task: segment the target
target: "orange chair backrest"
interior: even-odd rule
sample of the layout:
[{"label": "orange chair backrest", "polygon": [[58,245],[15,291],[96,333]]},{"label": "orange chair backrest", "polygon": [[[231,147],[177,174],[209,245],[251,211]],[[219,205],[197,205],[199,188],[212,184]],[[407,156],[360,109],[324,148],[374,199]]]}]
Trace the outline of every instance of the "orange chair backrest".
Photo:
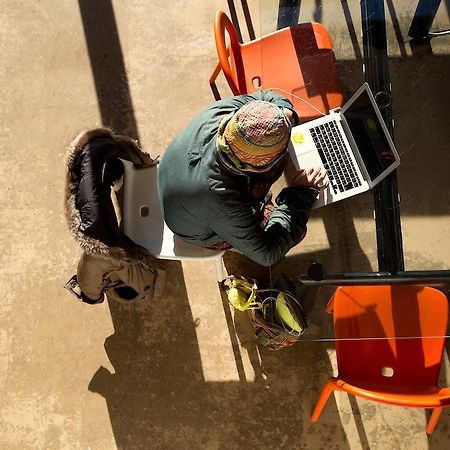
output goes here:
[{"label": "orange chair backrest", "polygon": [[[220,64],[229,85],[234,95],[238,95],[247,93],[245,81],[244,68],[241,52],[241,48],[236,31],[232,23],[226,14],[222,11],[217,11],[215,19],[214,28],[215,42]],[[226,31],[230,40],[229,46],[227,48],[226,39]]]},{"label": "orange chair backrest", "polygon": [[[350,286],[338,288],[334,295],[334,322],[339,378],[356,385],[379,386],[401,386],[407,389],[412,387],[437,386],[442,357],[448,320],[448,302],[444,293],[429,287],[407,286]],[[360,341],[353,338],[367,338]]]}]

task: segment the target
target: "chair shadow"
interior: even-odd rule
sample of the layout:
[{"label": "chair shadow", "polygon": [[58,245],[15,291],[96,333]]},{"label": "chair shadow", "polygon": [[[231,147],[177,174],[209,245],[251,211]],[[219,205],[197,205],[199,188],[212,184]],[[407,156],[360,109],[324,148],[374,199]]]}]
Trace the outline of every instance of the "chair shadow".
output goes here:
[{"label": "chair shadow", "polygon": [[[304,85],[308,98],[320,97],[321,101],[325,110],[328,111],[331,107],[328,101],[327,95],[341,92],[341,86],[339,81],[337,81],[337,75],[335,70],[323,70],[323,67],[331,68],[335,68],[335,57],[332,49],[322,48],[318,47],[318,43],[312,25],[305,24],[300,27],[291,28],[291,32],[299,67],[301,68]],[[292,94],[297,95],[301,95],[301,91],[294,90]]]},{"label": "chair shadow", "polygon": [[[257,344],[249,317],[244,313],[237,311],[234,315],[235,330],[241,349],[245,349],[253,368],[255,380],[270,379],[270,374],[274,374],[281,367],[288,371],[294,366],[305,384],[306,391],[303,395],[307,396],[310,414],[323,384],[333,370],[328,353],[334,349],[332,318],[325,311],[325,307],[334,290],[333,286],[318,290],[302,291],[301,301],[309,319],[309,326],[301,341],[291,348],[273,352],[259,348]],[[330,271],[340,271],[344,268],[350,271],[371,271],[370,263],[360,246],[351,214],[346,214],[346,207],[336,205],[320,211],[330,243],[330,249],[287,256],[270,269],[259,266],[243,255],[228,251],[224,256],[224,262],[228,273],[240,275],[256,279],[261,286],[269,286],[275,284],[279,278],[285,276],[295,283],[299,275],[306,272],[307,267],[313,262],[322,261]],[[342,442],[342,446],[347,445],[347,441],[341,435],[343,430],[336,402],[332,396],[327,405],[326,420],[314,425],[309,424],[309,417],[305,418],[308,422],[305,432],[308,436],[309,448],[315,448],[317,436],[328,435],[330,427],[337,433],[336,442]],[[357,431],[361,442],[368,444],[362,448],[369,448],[368,441],[356,401],[350,399]],[[308,396],[307,391],[313,394]]]},{"label": "chair shadow", "polygon": [[[322,446],[326,444],[328,437],[311,426],[309,416],[314,399],[310,393],[318,390],[316,373],[323,373],[323,367],[327,365],[326,353],[317,352],[315,342],[309,348],[302,346],[263,356],[261,367],[265,374],[249,381],[207,381],[204,377],[195,328],[199,322],[192,316],[179,264],[167,261],[164,266],[170,281],[164,297],[157,302],[138,305],[127,305],[109,302],[115,333],[105,340],[105,349],[114,369],[113,373],[103,367],[98,368],[89,385],[89,390],[105,398],[117,447],[138,449],[213,448],[247,448],[250,442],[253,448],[306,448],[312,443]],[[337,420],[333,427],[336,439],[343,443],[340,448],[346,448],[346,437]]]}]

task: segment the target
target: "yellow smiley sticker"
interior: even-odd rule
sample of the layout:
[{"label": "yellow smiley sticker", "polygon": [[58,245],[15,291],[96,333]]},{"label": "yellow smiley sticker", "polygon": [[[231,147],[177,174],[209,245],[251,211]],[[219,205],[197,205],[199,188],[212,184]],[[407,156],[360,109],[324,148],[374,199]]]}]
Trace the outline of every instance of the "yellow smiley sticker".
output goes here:
[{"label": "yellow smiley sticker", "polygon": [[374,131],[376,131],[377,127],[376,128],[376,124],[374,120],[370,118],[368,118],[367,121],[367,125],[369,129],[369,130]]},{"label": "yellow smiley sticker", "polygon": [[297,132],[292,136],[292,140],[294,144],[302,144],[304,141],[304,134],[301,132]]}]

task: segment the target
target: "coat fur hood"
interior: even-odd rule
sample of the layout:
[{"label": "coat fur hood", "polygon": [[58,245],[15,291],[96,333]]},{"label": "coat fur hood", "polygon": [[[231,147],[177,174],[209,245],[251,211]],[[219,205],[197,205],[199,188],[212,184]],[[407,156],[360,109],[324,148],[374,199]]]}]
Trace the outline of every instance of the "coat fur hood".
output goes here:
[{"label": "coat fur hood", "polygon": [[[104,237],[90,237],[86,231],[86,217],[80,212],[79,201],[80,183],[87,169],[81,163],[86,152],[82,153],[88,145],[92,146],[96,142],[108,143],[105,145],[98,145],[96,151],[102,153],[102,161],[118,157],[132,162],[139,167],[148,167],[158,163],[150,155],[141,149],[136,141],[128,137],[119,135],[106,128],[97,128],[79,133],[73,141],[69,144],[66,157],[66,169],[67,167],[65,198],[65,213],[69,228],[76,241],[86,253],[126,263],[135,262],[148,262],[150,254],[147,250],[135,243],[120,230],[115,214],[103,214],[103,211],[114,211],[109,195],[97,201],[97,214],[99,222],[104,222],[110,231],[109,235]],[[94,167],[95,171],[102,173],[103,167]],[[89,172],[87,176],[93,179],[93,175]],[[95,195],[97,189],[93,189]]]}]

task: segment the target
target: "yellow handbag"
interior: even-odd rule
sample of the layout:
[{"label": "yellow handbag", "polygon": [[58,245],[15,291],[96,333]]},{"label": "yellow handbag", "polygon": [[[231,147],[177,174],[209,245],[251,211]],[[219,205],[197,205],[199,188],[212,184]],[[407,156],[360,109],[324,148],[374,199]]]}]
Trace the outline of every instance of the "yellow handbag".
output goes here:
[{"label": "yellow handbag", "polygon": [[262,309],[262,304],[256,300],[257,286],[255,280],[249,280],[243,277],[230,276],[225,279],[223,283],[229,302],[236,310],[245,311],[252,309]]}]

